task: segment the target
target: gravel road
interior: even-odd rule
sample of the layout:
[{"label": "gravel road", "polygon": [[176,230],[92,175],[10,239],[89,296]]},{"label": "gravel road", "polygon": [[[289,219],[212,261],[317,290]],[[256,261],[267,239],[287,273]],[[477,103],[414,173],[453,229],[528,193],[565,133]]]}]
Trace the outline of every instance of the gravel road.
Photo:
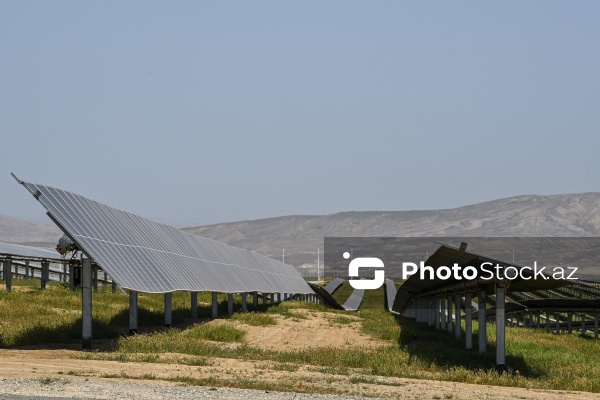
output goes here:
[{"label": "gravel road", "polygon": [[360,397],[282,392],[268,392],[255,390],[241,389],[162,385],[145,382],[111,381],[87,381],[78,379],[0,378],[0,399],[20,400],[65,399],[103,399],[112,400],[145,399],[152,400],[156,399],[181,400],[212,399],[250,400],[317,399],[339,400],[344,399],[361,399]]}]

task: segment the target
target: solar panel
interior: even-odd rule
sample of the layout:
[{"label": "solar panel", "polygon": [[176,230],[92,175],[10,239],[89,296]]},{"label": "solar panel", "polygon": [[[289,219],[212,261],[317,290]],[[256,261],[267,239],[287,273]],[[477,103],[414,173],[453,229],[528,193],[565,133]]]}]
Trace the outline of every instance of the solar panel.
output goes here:
[{"label": "solar panel", "polygon": [[343,278],[337,277],[332,281],[328,284],[326,285],[324,289],[330,294],[332,294],[343,284],[345,280]]},{"label": "solar panel", "polygon": [[11,256],[27,258],[43,259],[54,260],[60,260],[61,258],[60,254],[55,250],[47,248],[41,248],[0,242],[0,256]]},{"label": "solar panel", "polygon": [[269,293],[314,293],[294,267],[250,251],[238,248],[210,239],[187,233],[173,227],[152,221],[134,214],[116,209],[71,192],[47,186],[19,181],[46,209],[53,220],[81,249],[84,253],[104,269],[122,288],[149,293],[165,293],[179,290],[194,291],[211,291],[233,293],[259,291]]},{"label": "solar panel", "polygon": [[[324,302],[334,308],[334,309],[343,310],[343,308],[337,301],[326,289],[326,287],[322,287],[318,285],[309,282],[309,286],[314,290],[314,292],[322,298]],[[343,279],[342,282],[343,284]]]},{"label": "solar panel", "polygon": [[365,291],[364,289],[354,289],[354,290],[350,296],[347,300],[342,306],[345,310],[355,311],[358,310],[361,304],[364,297]]},{"label": "solar panel", "polygon": [[386,305],[389,311],[392,311],[392,309],[397,290],[394,283],[393,279],[387,278],[386,277],[385,281]]}]

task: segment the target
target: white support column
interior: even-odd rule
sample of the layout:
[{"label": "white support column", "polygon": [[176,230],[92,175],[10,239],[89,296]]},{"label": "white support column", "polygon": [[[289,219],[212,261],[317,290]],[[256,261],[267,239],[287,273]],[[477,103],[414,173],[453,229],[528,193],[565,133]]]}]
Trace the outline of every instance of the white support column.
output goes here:
[{"label": "white support column", "polygon": [[447,329],[449,333],[453,333],[453,305],[452,296],[448,294],[447,299],[447,308],[448,312],[447,321]]},{"label": "white support column", "polygon": [[172,293],[165,293],[164,296],[164,323],[165,327],[169,328],[172,324]]},{"label": "white support column", "polygon": [[69,289],[71,290],[75,290],[75,265],[69,264],[68,268],[69,270]]},{"label": "white support column", "polygon": [[137,333],[138,329],[138,292],[129,290],[129,334],[132,335]]},{"label": "white support column", "polygon": [[[41,289],[46,289],[46,285],[48,280],[49,280],[49,262],[45,261],[41,261]],[[90,266],[90,289],[91,287],[91,260],[89,260]],[[83,279],[83,265],[82,267],[82,281]],[[83,283],[82,286],[83,288]]]},{"label": "white support column", "polygon": [[94,292],[98,293],[98,269],[97,265],[94,264],[92,267],[92,275],[93,273],[92,280],[92,284]]},{"label": "white support column", "polygon": [[462,329],[461,324],[461,295],[457,293],[454,297],[455,303],[455,336],[456,340],[461,338],[461,333]]},{"label": "white support column", "polygon": [[438,296],[435,300],[435,328],[436,330],[440,330],[440,306],[441,302],[439,297]]},{"label": "white support column", "polygon": [[[82,280],[82,349],[90,349],[92,344],[92,272],[91,259],[82,257],[81,282]],[[46,265],[46,270],[48,270],[48,263],[43,261],[42,266]],[[43,285],[45,288],[45,281]]]},{"label": "white support column", "polygon": [[198,292],[193,291],[191,292],[190,292],[191,312],[191,318],[196,319],[198,318]]},{"label": "white support column", "polygon": [[497,370],[501,375],[506,369],[505,342],[505,288],[497,284],[496,291],[496,356]]},{"label": "white support column", "polygon": [[3,263],[4,271],[4,278],[7,292],[12,290],[12,261],[10,258],[6,258]]},{"label": "white support column", "polygon": [[472,304],[471,306],[472,297],[470,292],[465,294],[465,329],[466,349],[471,350],[472,348]]},{"label": "white support column", "polygon": [[446,300],[444,297],[440,297],[439,301],[441,306],[440,309],[440,326],[441,330],[446,330],[446,322],[447,318],[446,313]]},{"label": "white support column", "polygon": [[486,290],[480,290],[478,296],[478,318],[479,330],[478,334],[479,344],[479,353],[482,354],[487,351],[486,324]]},{"label": "white support column", "polygon": [[528,321],[528,326],[529,328],[533,328],[533,312],[531,311],[529,311],[528,316],[529,320]]},{"label": "white support column", "polygon": [[228,293],[228,303],[227,301],[228,307],[228,315],[232,315],[233,313],[233,293]]},{"label": "white support column", "polygon": [[436,314],[435,309],[435,305],[436,303],[435,298],[429,298],[428,301],[428,316],[429,316],[428,320],[429,324],[427,324],[431,327],[435,327],[435,316]]},{"label": "white support column", "polygon": [[218,293],[216,292],[212,292],[212,302],[211,306],[212,310],[211,315],[212,313],[212,319],[216,319],[218,316]]},{"label": "white support column", "polygon": [[247,297],[248,293],[244,292],[241,294],[242,298],[242,313],[246,313],[247,311]]}]

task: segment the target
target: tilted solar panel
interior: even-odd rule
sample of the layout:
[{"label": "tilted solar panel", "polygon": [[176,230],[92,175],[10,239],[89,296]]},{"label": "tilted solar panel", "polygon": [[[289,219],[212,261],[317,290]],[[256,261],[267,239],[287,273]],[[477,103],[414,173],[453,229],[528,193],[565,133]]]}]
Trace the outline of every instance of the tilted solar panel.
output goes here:
[{"label": "tilted solar panel", "polygon": [[183,232],[176,228],[149,220],[134,214],[116,209],[79,195],[52,187],[20,181],[47,210],[50,217],[83,251],[107,272],[122,288],[149,293],[164,293],[180,290],[225,292],[230,293],[259,291],[269,293],[314,293],[294,267],[250,251],[227,245],[218,241]]},{"label": "tilted solar panel", "polygon": [[358,310],[359,309],[361,304],[364,297],[365,291],[364,289],[354,289],[354,290],[350,296],[342,306],[345,310],[354,311]]},{"label": "tilted solar panel", "polygon": [[60,260],[61,258],[60,254],[55,250],[48,248],[40,248],[0,242],[0,255],[5,256],[12,256],[30,258],[41,259],[56,260]]},{"label": "tilted solar panel", "polygon": [[343,284],[345,280],[342,278],[338,277],[325,286],[325,290],[329,293],[332,294]]},{"label": "tilted solar panel", "polygon": [[386,278],[385,281],[386,304],[386,306],[390,312],[392,309],[397,290],[395,286],[395,284],[393,280],[389,278]]}]

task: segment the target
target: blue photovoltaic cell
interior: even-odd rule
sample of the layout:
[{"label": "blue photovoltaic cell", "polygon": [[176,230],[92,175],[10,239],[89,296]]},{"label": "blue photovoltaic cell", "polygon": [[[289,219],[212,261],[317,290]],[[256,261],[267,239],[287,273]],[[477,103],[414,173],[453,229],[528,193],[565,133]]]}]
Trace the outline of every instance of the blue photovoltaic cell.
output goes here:
[{"label": "blue photovoltaic cell", "polygon": [[155,222],[128,212],[122,211],[70,192],[42,185],[18,181],[27,188],[46,209],[55,222],[66,232],[82,250],[108,273],[123,288],[150,293],[165,293],[179,290],[228,292],[232,293],[258,291],[269,293],[314,293],[294,267],[250,251],[238,248],[210,239],[187,233],[173,227]]}]

